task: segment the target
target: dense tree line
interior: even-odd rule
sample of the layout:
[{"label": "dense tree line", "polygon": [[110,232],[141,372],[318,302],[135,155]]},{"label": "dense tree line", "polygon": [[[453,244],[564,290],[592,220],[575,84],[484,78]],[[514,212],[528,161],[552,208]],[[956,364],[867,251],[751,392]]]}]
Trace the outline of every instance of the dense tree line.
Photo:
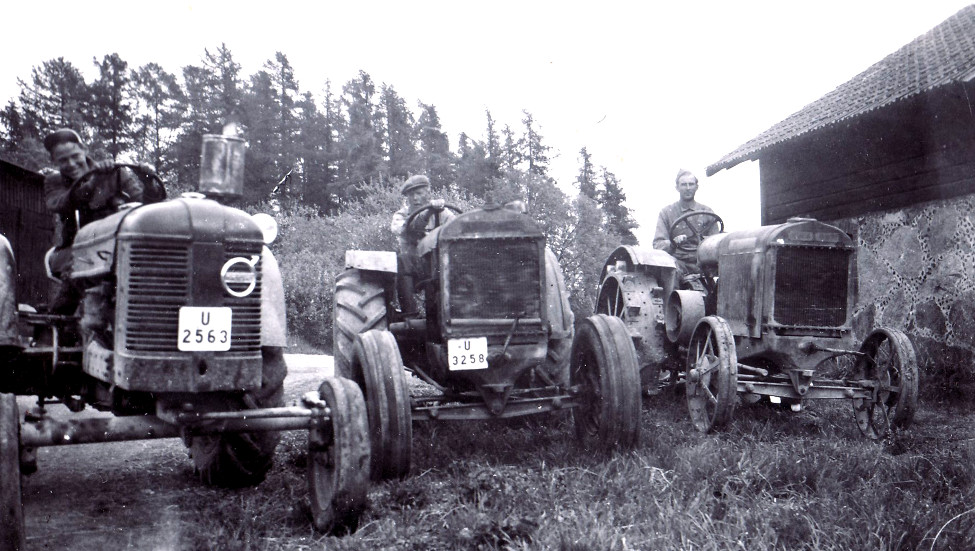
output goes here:
[{"label": "dense tree line", "polygon": [[485,112],[485,126],[478,139],[463,131],[453,150],[435,106],[418,100],[413,109],[391,84],[377,84],[364,70],[337,89],[327,80],[318,94],[302,89],[285,54],[278,52],[253,75],[245,76],[226,45],[205,51],[200,63],[183,67],[179,76],[153,62],[133,69],[116,53],[93,59],[98,75],[89,83],[75,65],[61,57],[34,67],[27,79],[18,79],[20,93],[0,111],[0,157],[35,171],[51,164],[40,139],[58,127],[73,127],[87,140],[94,156],[150,162],[176,190],[192,189],[198,176],[202,135],[221,132],[225,122],[238,122],[248,143],[243,206],[252,206],[272,200],[285,211],[299,209],[303,216],[336,217],[364,201],[374,200],[376,190],[392,188],[411,174],[427,173],[436,191],[462,197],[468,205],[521,198],[545,230],[551,246],[563,263],[579,313],[590,312],[600,262],[615,244],[636,242],[631,230],[636,227],[617,177],[606,168],[596,166],[585,147],[579,152],[578,197],[570,198],[549,173],[550,151],[532,114],[524,110],[520,128],[498,125],[490,111]]}]

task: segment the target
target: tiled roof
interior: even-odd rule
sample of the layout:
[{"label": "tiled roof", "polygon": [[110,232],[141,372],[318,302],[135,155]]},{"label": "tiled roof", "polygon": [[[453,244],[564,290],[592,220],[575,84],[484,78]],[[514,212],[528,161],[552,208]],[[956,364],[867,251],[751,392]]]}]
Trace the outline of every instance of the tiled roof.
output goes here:
[{"label": "tiled roof", "polygon": [[730,168],[746,160],[756,160],[760,152],[771,146],[785,142],[812,131],[820,129],[947,84],[966,81],[975,76],[975,4],[963,9],[937,26],[814,102],[780,122],[738,148],[707,168],[708,177],[725,168]]}]

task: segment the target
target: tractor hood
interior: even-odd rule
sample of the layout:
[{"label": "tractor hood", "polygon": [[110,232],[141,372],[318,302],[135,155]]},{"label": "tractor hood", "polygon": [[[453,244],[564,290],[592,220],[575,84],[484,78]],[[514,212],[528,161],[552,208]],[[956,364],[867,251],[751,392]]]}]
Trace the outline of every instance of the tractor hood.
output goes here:
[{"label": "tractor hood", "polygon": [[719,258],[724,255],[731,255],[751,253],[764,253],[769,247],[782,246],[803,246],[853,249],[852,239],[844,232],[838,228],[809,218],[791,218],[786,223],[715,235],[707,238],[700,244],[698,251],[698,259],[700,266],[707,272],[716,274]]},{"label": "tractor hood", "polygon": [[440,239],[475,238],[543,238],[543,234],[540,229],[530,217],[519,212],[503,208],[491,208],[489,209],[480,209],[462,213],[447,223],[429,232],[418,244],[418,254],[424,255],[435,249]]},{"label": "tractor hood", "polygon": [[188,196],[169,201],[140,206],[124,210],[88,224],[79,230],[72,248],[73,260],[73,278],[84,278],[104,275],[111,271],[116,251],[116,242],[128,240],[230,243],[235,242],[263,242],[262,232],[252,217],[243,211],[200,197]]}]

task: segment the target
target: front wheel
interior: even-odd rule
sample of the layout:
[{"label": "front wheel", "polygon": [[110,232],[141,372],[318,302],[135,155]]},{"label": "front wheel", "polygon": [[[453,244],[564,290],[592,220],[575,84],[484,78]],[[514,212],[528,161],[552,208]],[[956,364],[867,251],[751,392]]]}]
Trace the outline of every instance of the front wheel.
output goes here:
[{"label": "front wheel", "polygon": [[731,420],[735,407],[737,380],[737,358],[734,337],[725,319],[715,316],[707,316],[698,323],[691,336],[688,346],[687,368],[685,389],[690,417],[696,429],[705,433],[724,426]]},{"label": "front wheel", "polygon": [[0,394],[0,507],[2,511],[0,518],[0,549],[16,550],[25,548],[25,532],[23,512],[20,461],[20,419],[15,394]]},{"label": "front wheel", "polygon": [[369,480],[370,452],[368,425],[365,403],[361,391],[355,383],[346,379],[329,377],[324,380],[319,389],[319,398],[331,411],[330,426],[315,426],[310,430],[308,443],[309,449],[307,461],[309,494],[314,525],[317,530],[324,532],[351,532],[357,528],[359,518],[366,507]]},{"label": "front wheel", "polygon": [[391,332],[374,330],[357,335],[354,344],[351,368],[354,380],[361,388],[365,399],[371,436],[371,478],[375,481],[406,477],[410,469],[412,448],[412,420],[410,399],[402,359],[395,339]]},{"label": "front wheel", "polygon": [[855,399],[853,405],[856,422],[862,433],[870,439],[884,438],[892,428],[905,428],[911,424],[918,405],[918,370],[915,350],[907,336],[899,330],[879,328],[871,332],[862,344],[854,366],[854,378],[869,381],[876,389],[875,400]]},{"label": "front wheel", "polygon": [[[190,438],[189,445],[196,472],[202,482],[208,485],[231,488],[251,486],[261,483],[273,464],[273,456],[280,439],[279,432],[257,432],[253,433],[228,433],[216,435],[195,435]],[[261,390],[244,395],[242,402],[230,405],[240,410],[279,407],[284,405],[283,384],[286,373],[286,367],[282,349],[277,347],[262,347],[264,374]]]},{"label": "front wheel", "polygon": [[638,444],[641,407],[639,366],[635,350],[625,325],[620,318],[602,314],[589,316],[579,327],[573,345],[570,368],[571,385],[579,388],[581,404],[572,410],[577,437],[586,450],[606,450],[616,448],[631,448]]}]

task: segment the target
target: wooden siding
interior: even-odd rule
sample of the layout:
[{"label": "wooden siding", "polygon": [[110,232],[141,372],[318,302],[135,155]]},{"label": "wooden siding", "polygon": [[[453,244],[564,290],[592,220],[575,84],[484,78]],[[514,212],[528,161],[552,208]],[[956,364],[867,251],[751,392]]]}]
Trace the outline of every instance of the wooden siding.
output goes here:
[{"label": "wooden siding", "polygon": [[762,214],[763,224],[780,223],[793,216],[806,216],[824,220],[850,217],[871,212],[901,208],[916,203],[975,193],[975,109],[967,98],[975,98],[975,88],[968,85],[957,85],[897,104],[794,140],[784,146],[768,150],[760,161]]},{"label": "wooden siding", "polygon": [[43,177],[39,174],[0,160],[0,232],[11,242],[17,264],[17,302],[35,305],[46,303],[50,293],[51,285],[45,274],[43,259],[47,249],[53,245],[54,227],[54,217],[46,211],[43,195]]}]

